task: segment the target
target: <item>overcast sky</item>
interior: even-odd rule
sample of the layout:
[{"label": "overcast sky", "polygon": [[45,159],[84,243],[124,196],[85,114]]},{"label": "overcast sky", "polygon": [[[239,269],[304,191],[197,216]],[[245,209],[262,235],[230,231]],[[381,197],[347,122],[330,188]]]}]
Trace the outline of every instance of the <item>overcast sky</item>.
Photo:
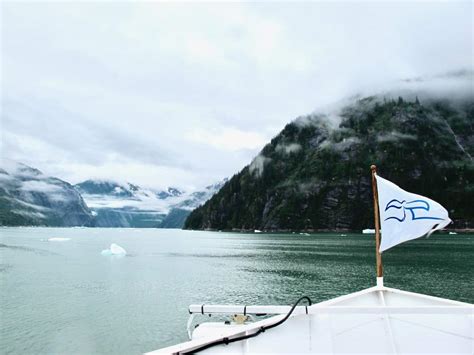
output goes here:
[{"label": "overcast sky", "polygon": [[125,180],[152,187],[174,186],[196,188],[232,175],[250,162],[260,149],[292,119],[357,92],[389,87],[406,78],[433,75],[453,70],[473,68],[473,10],[471,2],[422,2],[204,3],[129,3],[85,2],[19,3],[3,1],[1,5],[2,72],[1,157],[24,162],[73,183],[89,178],[104,178]]}]

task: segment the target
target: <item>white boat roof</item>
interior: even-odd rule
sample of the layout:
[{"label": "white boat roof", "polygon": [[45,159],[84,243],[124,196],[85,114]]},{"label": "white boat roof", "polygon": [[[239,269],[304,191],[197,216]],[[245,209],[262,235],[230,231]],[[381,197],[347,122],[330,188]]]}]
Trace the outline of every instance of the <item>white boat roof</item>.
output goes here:
[{"label": "white boat roof", "polygon": [[[474,354],[474,335],[473,320],[474,308],[472,304],[454,301],[381,286],[377,286],[306,307],[299,307],[287,321],[252,338],[228,344],[218,345],[198,352],[204,354],[253,354],[260,353],[283,354],[344,354]],[[148,354],[177,354],[183,352],[190,352],[204,345],[224,337],[230,338],[255,333],[260,327],[271,324],[283,318],[290,307],[285,306],[285,313],[253,323],[236,326],[220,327],[219,335],[207,336],[151,352]],[[226,307],[234,307],[228,310],[235,311],[236,306],[206,306],[205,312],[220,311],[225,313]],[[283,312],[282,306],[276,306],[275,313]],[[270,310],[272,306],[263,306]],[[246,313],[250,313],[249,306]]]}]

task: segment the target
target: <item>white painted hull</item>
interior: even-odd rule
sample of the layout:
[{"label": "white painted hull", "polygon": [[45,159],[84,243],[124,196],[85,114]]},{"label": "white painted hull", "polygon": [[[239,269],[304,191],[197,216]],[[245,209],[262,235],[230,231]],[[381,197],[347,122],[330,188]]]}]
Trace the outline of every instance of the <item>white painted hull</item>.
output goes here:
[{"label": "white painted hull", "polygon": [[[474,350],[473,308],[471,304],[459,302],[388,288],[380,284],[378,286],[310,306],[299,306],[288,320],[279,326],[268,330],[252,338],[232,343],[215,346],[199,352],[203,354],[256,354],[260,353],[283,354],[446,354],[472,354]],[[191,352],[195,349],[224,337],[231,339],[256,332],[260,327],[269,325],[283,318],[289,310],[290,306],[247,306],[244,311],[248,314],[265,310],[269,313],[282,313],[254,323],[239,325],[216,324],[204,327],[191,341],[151,352],[150,354],[177,354],[183,352]],[[203,312],[207,314],[224,314],[243,313],[245,306],[202,306],[190,306],[191,312]]]}]

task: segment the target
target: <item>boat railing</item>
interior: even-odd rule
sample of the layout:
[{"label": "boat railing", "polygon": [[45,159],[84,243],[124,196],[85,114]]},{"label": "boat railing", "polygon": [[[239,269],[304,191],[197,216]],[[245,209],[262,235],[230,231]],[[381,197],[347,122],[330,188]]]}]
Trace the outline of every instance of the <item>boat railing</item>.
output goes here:
[{"label": "boat railing", "polygon": [[[211,305],[189,305],[189,314],[219,314],[226,315],[239,314],[248,315],[248,314],[260,316],[282,314],[286,314],[291,308],[291,306],[281,305]],[[308,306],[299,306],[295,308],[294,314],[300,314],[307,313]]]},{"label": "boat railing", "polygon": [[[351,306],[343,306],[319,304],[309,306],[297,306],[292,315],[302,315],[306,314],[310,315],[325,314],[385,314],[406,314],[463,314],[474,315],[474,307],[470,306],[459,305],[441,306],[437,305],[417,306]],[[200,315],[205,315],[210,317],[214,315],[223,316],[241,315],[246,316],[251,322],[255,321],[255,317],[274,316],[283,314],[287,314],[290,310],[292,306],[277,305],[195,305],[189,305],[189,312],[190,316],[187,323],[187,329],[190,340],[192,337],[192,326],[195,316]]]}]

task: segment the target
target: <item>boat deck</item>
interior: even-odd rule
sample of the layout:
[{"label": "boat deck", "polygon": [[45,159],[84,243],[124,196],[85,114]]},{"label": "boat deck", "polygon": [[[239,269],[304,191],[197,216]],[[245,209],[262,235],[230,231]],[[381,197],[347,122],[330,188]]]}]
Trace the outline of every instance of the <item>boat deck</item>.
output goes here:
[{"label": "boat deck", "polygon": [[[287,321],[252,338],[228,344],[222,344],[200,351],[203,354],[253,354],[257,353],[330,354],[473,354],[474,350],[473,306],[469,304],[380,286],[376,286],[365,290],[306,307],[300,305]],[[251,324],[222,326],[211,336],[193,337],[191,341],[154,351],[148,354],[168,354],[193,353],[193,350],[223,337],[232,338],[254,333],[261,327],[271,324],[283,318],[290,307],[286,306],[276,306],[280,314]],[[205,306],[202,310],[206,313],[218,312],[226,314],[226,307],[231,312],[236,312],[238,306]],[[247,306],[246,311],[250,312],[251,308]]]}]

